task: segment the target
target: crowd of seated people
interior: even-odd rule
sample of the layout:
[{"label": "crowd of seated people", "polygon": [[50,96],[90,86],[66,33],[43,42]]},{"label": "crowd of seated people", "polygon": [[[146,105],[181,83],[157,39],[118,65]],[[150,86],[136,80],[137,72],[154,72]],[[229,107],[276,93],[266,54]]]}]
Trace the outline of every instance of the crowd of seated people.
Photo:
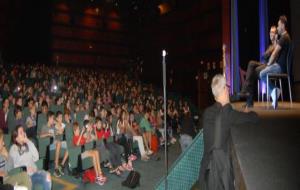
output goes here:
[{"label": "crowd of seated people", "polygon": [[[50,160],[49,154],[42,155],[42,143],[47,142],[47,151],[54,151],[54,164],[53,175],[59,177],[65,174],[65,169],[73,154],[69,147],[88,147],[88,144],[94,143],[91,148],[81,148],[80,159],[91,158],[96,175],[96,183],[103,186],[108,180],[101,167],[109,167],[109,172],[119,176],[125,171],[133,170],[133,162],[140,156],[141,160],[148,161],[153,154],[152,144],[153,137],[158,139],[159,144],[169,143],[176,144],[176,138],[180,130],[180,121],[184,108],[189,106],[187,102],[182,100],[176,101],[169,99],[167,112],[168,130],[164,132],[163,121],[163,99],[160,92],[155,90],[152,85],[146,85],[122,72],[56,67],[40,65],[14,65],[6,66],[0,65],[1,70],[0,89],[0,127],[7,136],[12,136],[11,147],[7,143],[6,147],[9,151],[5,158],[11,157],[12,168],[26,166],[30,182],[25,183],[29,190],[31,185],[40,184],[45,189],[51,189],[51,175],[42,168],[37,168],[35,163],[40,159]],[[1,171],[1,162],[0,165],[0,176],[5,176]],[[133,150],[136,143],[137,153]],[[50,164],[46,162],[45,170]],[[168,138],[164,139],[166,132]],[[0,132],[0,144],[2,137]],[[5,177],[4,183],[8,183]],[[21,173],[17,175],[25,175]]]}]

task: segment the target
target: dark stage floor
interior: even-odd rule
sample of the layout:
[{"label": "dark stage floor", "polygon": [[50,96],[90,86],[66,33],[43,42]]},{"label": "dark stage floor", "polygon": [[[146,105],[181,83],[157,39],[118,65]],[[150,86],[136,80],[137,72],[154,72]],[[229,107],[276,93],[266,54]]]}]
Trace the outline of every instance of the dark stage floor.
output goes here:
[{"label": "dark stage floor", "polygon": [[[279,102],[279,110],[273,110],[264,103],[256,103],[252,109],[258,113],[261,119],[259,124],[256,126],[240,126],[233,129],[232,135],[237,164],[241,173],[240,177],[242,182],[239,185],[239,189],[258,190],[285,190],[300,190],[300,103],[295,103],[291,106],[289,102]],[[234,108],[242,110],[243,103],[234,103]]]}]

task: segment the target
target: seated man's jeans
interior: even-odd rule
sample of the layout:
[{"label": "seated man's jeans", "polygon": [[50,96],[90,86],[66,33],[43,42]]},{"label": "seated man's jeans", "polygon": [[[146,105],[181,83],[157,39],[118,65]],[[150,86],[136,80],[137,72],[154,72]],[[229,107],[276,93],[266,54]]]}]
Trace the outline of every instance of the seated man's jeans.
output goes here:
[{"label": "seated man's jeans", "polygon": [[[277,74],[282,72],[281,69],[281,68],[278,63],[274,63],[274,64],[268,66],[260,72],[260,79],[267,84],[267,74],[273,73],[271,74]],[[271,81],[269,81],[269,87],[266,88],[269,88],[269,95],[275,87],[275,84]]]}]

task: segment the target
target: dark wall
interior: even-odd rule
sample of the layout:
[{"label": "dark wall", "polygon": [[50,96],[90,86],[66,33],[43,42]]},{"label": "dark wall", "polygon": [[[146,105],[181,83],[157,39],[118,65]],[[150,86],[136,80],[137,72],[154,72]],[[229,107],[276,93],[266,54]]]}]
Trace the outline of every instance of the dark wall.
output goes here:
[{"label": "dark wall", "polygon": [[130,41],[128,28],[124,23],[120,17],[118,10],[111,7],[106,8],[102,5],[88,1],[81,3],[77,1],[76,4],[74,2],[60,1],[56,1],[53,3],[52,24],[52,43],[51,47],[53,52],[52,61],[55,63],[66,65],[74,65],[119,67],[124,65],[128,62]]},{"label": "dark wall", "polygon": [[250,59],[251,60],[259,60],[259,25],[258,0],[253,0],[251,1],[239,1],[238,6],[238,12],[239,34],[239,47],[240,67],[245,70],[247,69],[247,65]]},{"label": "dark wall", "polygon": [[300,100],[300,54],[300,27],[299,23],[300,17],[300,2],[297,0],[290,0],[291,6],[291,13],[290,22],[292,26],[292,31],[291,31],[294,48],[294,62],[293,66],[294,82],[294,99],[298,101]]},{"label": "dark wall", "polygon": [[[137,54],[141,55],[144,60],[143,69],[144,67],[143,78],[148,81],[151,81],[159,85],[162,85],[162,64],[161,66],[162,59],[161,54],[162,49],[166,49],[168,53],[167,58],[167,79],[169,83],[168,90],[180,91],[183,95],[192,97],[195,101],[197,98],[197,82],[196,78],[198,71],[203,68],[200,63],[201,61],[210,62],[222,60],[222,31],[221,8],[221,1],[216,0],[208,1],[196,1],[189,0],[185,1],[177,1],[179,4],[171,4],[171,10],[166,14],[154,17],[141,25],[137,33],[138,35],[137,48],[138,46]],[[172,85],[170,85],[170,79],[172,79]]]},{"label": "dark wall", "polygon": [[0,37],[0,48],[2,49],[4,58],[7,61],[16,61],[21,62],[30,63],[38,61],[46,62],[49,60],[50,26],[49,27],[50,19],[50,11],[49,7],[50,5],[49,1],[29,0],[17,1],[19,0],[2,0],[0,4],[0,30],[1,28]]}]

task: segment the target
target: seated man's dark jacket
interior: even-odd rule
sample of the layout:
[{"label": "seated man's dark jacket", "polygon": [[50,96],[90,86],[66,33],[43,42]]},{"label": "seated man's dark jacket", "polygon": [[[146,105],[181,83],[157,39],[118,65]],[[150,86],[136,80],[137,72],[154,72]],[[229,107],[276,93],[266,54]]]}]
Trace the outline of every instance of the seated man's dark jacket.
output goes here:
[{"label": "seated man's dark jacket", "polygon": [[[251,112],[247,113],[234,110],[230,104],[223,106],[219,103],[215,103],[214,105],[206,109],[203,115],[203,122],[204,144],[204,153],[203,158],[201,162],[201,167],[199,177],[199,182],[201,190],[210,189],[234,189],[233,183],[234,177],[233,177],[231,160],[230,156],[230,139],[231,137],[230,132],[231,128],[237,125],[246,124],[256,124],[258,121],[258,117],[255,112]],[[219,125],[216,125],[216,121],[219,121]]]}]

